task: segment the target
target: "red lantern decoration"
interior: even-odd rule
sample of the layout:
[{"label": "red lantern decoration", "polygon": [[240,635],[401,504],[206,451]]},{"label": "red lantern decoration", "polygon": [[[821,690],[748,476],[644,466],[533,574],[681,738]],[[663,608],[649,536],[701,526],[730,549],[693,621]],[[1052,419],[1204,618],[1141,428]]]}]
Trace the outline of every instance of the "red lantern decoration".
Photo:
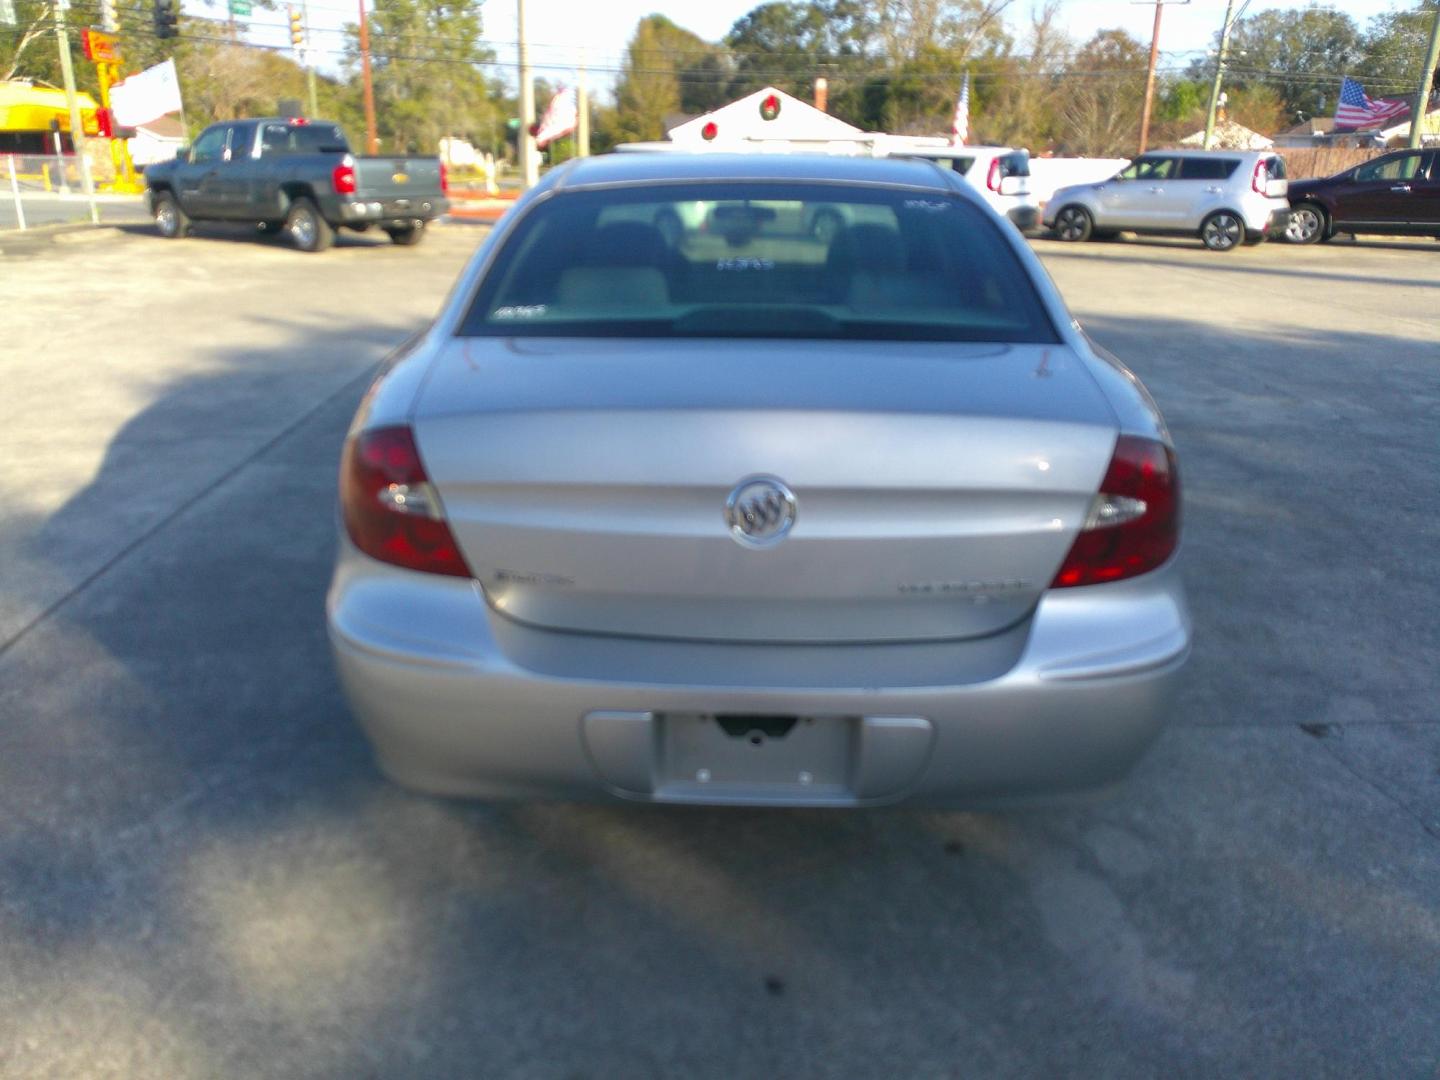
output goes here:
[{"label": "red lantern decoration", "polygon": [[772,93],[766,96],[762,101],[760,105],[760,115],[764,120],[769,121],[776,119],[780,113],[781,103],[777,94]]},{"label": "red lantern decoration", "polygon": [[713,120],[705,123],[701,130],[702,138],[706,141],[712,141],[718,136],[718,126]]}]

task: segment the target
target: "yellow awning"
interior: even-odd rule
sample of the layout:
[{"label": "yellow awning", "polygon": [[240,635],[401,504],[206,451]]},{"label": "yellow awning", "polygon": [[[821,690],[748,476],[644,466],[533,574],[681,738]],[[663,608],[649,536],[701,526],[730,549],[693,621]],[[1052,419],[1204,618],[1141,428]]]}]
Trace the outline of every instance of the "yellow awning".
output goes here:
[{"label": "yellow awning", "polygon": [[[69,133],[70,119],[66,95],[62,90],[46,87],[38,87],[26,82],[0,82],[0,132],[49,132],[52,120],[58,120],[60,131]],[[92,135],[99,133],[95,113],[98,105],[90,95],[81,92],[77,95],[85,134]]]}]

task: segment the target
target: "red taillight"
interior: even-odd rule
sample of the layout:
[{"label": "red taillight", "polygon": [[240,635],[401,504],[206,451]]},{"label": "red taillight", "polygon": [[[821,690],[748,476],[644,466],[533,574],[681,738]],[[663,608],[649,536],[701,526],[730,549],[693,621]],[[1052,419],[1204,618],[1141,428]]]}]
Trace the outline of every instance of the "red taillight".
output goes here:
[{"label": "red taillight", "polygon": [[987,188],[992,191],[997,193],[1000,191],[1001,177],[1001,165],[999,157],[992,159],[990,164],[987,176]]},{"label": "red taillight", "polygon": [[309,123],[308,118],[298,117],[294,117],[289,119],[288,123],[294,126],[303,126]]},{"label": "red taillight", "polygon": [[441,160],[439,168],[439,174],[441,191],[443,195],[448,197],[449,188],[448,171],[446,164]]},{"label": "red taillight", "polygon": [[1055,588],[1096,584],[1134,577],[1158,568],[1172,556],[1178,544],[1180,524],[1180,484],[1173,450],[1158,441],[1123,435],[1117,441],[1110,465],[1081,531],[1050,587]]},{"label": "red taillight", "polygon": [[353,194],[356,190],[356,177],[354,165],[343,161],[332,169],[332,186],[337,194]]},{"label": "red taillight", "polygon": [[426,474],[409,427],[393,426],[363,432],[347,440],[341,466],[340,501],[347,534],[358,549],[377,560],[417,571],[468,578],[473,577],[445,521],[439,499]]},{"label": "red taillight", "polygon": [[1265,196],[1268,179],[1268,168],[1263,158],[1256,162],[1252,175],[1252,191]]}]

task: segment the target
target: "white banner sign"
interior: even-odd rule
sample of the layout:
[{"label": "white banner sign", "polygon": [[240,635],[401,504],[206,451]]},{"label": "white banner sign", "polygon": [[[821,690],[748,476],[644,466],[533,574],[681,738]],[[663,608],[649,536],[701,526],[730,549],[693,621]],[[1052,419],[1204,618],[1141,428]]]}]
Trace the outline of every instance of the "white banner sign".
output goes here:
[{"label": "white banner sign", "polygon": [[181,111],[182,106],[180,90],[174,60],[171,59],[130,77],[110,89],[111,105],[116,123],[123,127],[135,127],[149,122],[169,113]]}]

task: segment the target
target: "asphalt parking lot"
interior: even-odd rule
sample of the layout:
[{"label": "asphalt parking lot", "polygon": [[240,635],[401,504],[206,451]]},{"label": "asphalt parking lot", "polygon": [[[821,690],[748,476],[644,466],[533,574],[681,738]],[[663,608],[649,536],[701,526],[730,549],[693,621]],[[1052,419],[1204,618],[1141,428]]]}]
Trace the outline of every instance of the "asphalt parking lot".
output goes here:
[{"label": "asphalt parking lot", "polygon": [[450,224],[412,250],[356,237],[317,257],[231,231],[167,243],[135,229],[0,244],[0,291],[7,298],[5,468],[0,474],[0,1074],[6,1077],[775,1076],[1435,1077],[1440,1067],[1440,484],[1440,244],[1351,243],[1209,254],[1192,241],[1037,246],[1080,321],[1143,377],[1172,423],[1187,489],[1185,567],[1196,623],[1197,647],[1174,722],[1122,792],[1102,804],[1004,812],[774,812],[446,802],[408,795],[379,778],[337,692],[324,639],[322,606],[334,535],[334,478],[343,431],[377,361],[432,314],[482,231]]}]

